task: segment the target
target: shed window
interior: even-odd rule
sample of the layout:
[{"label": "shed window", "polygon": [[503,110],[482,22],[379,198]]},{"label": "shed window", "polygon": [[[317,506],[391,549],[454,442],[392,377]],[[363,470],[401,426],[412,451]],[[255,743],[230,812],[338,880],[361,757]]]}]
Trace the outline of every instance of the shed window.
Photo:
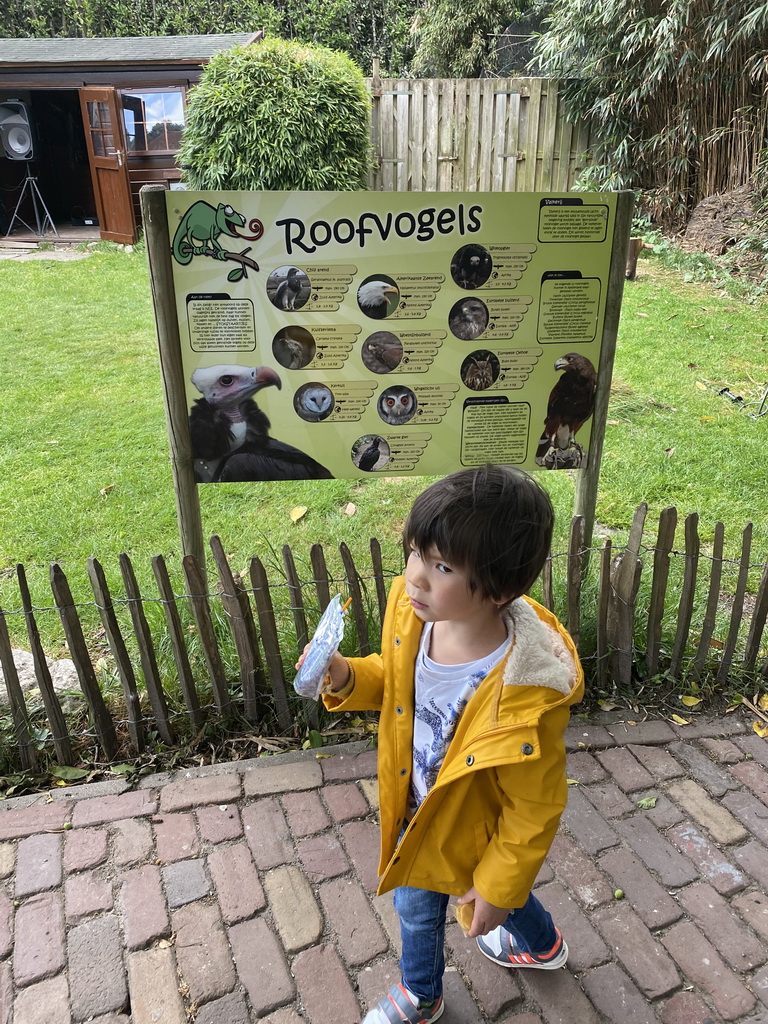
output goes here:
[{"label": "shed window", "polygon": [[184,126],[184,94],[181,88],[138,91],[123,91],[122,95],[125,129],[129,151],[134,153],[151,152],[174,152],[178,150],[181,136]]}]

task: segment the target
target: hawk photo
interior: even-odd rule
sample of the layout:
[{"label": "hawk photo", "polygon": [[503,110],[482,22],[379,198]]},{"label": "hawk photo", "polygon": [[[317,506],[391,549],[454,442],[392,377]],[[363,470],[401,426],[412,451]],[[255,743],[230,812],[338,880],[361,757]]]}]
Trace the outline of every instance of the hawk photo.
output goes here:
[{"label": "hawk photo", "polygon": [[559,357],[554,364],[554,369],[563,373],[550,392],[543,432],[539,441],[535,459],[536,463],[549,469],[582,468],[586,463],[587,453],[575,439],[575,435],[594,410],[597,381],[597,374],[593,365],[587,357],[575,352]]}]

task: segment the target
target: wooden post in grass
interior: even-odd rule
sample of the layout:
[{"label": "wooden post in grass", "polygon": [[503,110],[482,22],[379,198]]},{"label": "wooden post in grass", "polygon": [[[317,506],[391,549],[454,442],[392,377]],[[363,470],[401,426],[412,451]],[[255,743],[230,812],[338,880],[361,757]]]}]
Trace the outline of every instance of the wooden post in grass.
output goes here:
[{"label": "wooden post in grass", "polygon": [[627,248],[631,230],[634,202],[634,193],[626,191],[618,193],[611,260],[607,286],[606,306],[598,374],[597,392],[586,468],[578,472],[573,513],[583,517],[584,523],[583,543],[585,551],[589,550],[592,541],[601,461],[621,305],[625,277]]},{"label": "wooden post in grass", "polygon": [[186,397],[172,272],[171,245],[165,199],[166,189],[160,185],[144,185],[140,195],[152,291],[174,486],[182,548],[185,555],[192,555],[199,566],[205,566],[205,550],[199,501],[193,468],[188,424],[189,414]]}]

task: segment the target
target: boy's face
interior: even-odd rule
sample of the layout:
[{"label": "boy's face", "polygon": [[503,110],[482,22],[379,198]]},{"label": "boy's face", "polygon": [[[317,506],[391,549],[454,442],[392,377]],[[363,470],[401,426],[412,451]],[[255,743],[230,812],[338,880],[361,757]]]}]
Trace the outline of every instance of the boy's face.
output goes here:
[{"label": "boy's face", "polygon": [[444,560],[434,545],[422,553],[412,548],[405,570],[406,590],[416,615],[425,622],[452,621],[471,621],[499,613],[499,604],[470,589],[466,572],[459,568],[455,568]]}]

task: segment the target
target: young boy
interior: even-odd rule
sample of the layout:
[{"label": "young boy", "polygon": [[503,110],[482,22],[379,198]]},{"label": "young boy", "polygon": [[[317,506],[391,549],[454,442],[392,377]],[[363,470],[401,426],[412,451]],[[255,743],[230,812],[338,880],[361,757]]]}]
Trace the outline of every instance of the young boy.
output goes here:
[{"label": "young boy", "polygon": [[568,953],[563,937],[530,889],[554,837],[567,797],[563,735],[571,706],[583,697],[583,676],[571,638],[549,612],[523,595],[539,575],[549,551],[554,515],[548,496],[527,474],[509,468],[491,466],[454,473],[428,488],[415,501],[403,533],[410,550],[405,575],[392,582],[383,628],[381,655],[349,659],[334,655],[323,701],[329,710],[380,710],[378,764],[381,828],[380,893],[394,888],[402,939],[401,980],[366,1016],[362,1024],[430,1024],[443,1014],[444,933],[447,905],[451,894],[473,910],[468,936],[475,937],[482,954],[502,966],[553,969],[565,965]]}]

